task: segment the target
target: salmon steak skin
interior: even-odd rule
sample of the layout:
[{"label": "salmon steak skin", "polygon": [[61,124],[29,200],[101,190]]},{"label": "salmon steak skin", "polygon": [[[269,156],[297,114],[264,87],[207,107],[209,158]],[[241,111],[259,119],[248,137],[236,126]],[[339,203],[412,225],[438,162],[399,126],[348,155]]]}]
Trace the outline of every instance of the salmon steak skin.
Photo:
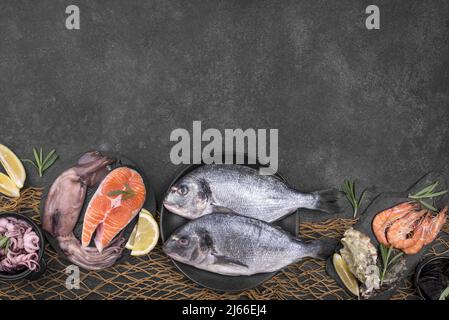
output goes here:
[{"label": "salmon steak skin", "polygon": [[94,243],[99,252],[106,248],[116,235],[127,226],[140,211],[145,201],[146,195],[146,189],[141,175],[136,171],[127,167],[119,167],[110,172],[102,181],[89,203],[84,216],[82,235],[82,246],[88,247],[95,232]]}]

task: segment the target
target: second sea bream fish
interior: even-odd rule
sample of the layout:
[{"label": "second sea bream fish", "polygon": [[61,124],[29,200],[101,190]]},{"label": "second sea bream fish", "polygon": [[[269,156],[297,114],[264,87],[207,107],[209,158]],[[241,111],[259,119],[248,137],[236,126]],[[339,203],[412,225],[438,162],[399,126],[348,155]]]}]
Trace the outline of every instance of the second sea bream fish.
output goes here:
[{"label": "second sea bream fish", "polygon": [[336,213],[340,211],[337,201],[341,196],[341,192],[333,189],[308,193],[304,193],[289,187],[286,183],[275,176],[260,175],[258,171],[247,166],[224,164],[226,165],[204,165],[192,171],[175,183],[164,200],[164,206],[172,212],[189,219],[194,219],[214,211],[233,212],[268,222],[272,222],[278,220],[300,208],[305,208],[330,213]]},{"label": "second sea bream fish", "polygon": [[281,229],[259,220],[231,213],[213,213],[191,221],[176,230],[164,244],[163,249],[166,254],[175,260],[191,265],[197,268],[224,275],[237,276],[278,271],[288,265],[299,261],[307,257],[326,259],[333,252],[338,241],[334,239],[327,239],[303,242]]}]

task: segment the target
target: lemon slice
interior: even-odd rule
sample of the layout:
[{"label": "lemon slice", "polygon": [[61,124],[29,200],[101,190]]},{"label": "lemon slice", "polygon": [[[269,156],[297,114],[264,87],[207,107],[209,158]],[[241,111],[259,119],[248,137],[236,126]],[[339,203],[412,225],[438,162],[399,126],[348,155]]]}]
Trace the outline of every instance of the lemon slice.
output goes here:
[{"label": "lemon slice", "polygon": [[131,235],[125,247],[132,250],[131,255],[134,256],[139,256],[147,254],[154,248],[158,241],[159,237],[159,228],[157,223],[151,214],[151,213],[144,209],[143,208],[139,214],[139,218],[138,222]]},{"label": "lemon slice", "polygon": [[[127,242],[125,247],[130,250],[132,250],[134,245],[135,239],[136,234],[138,226],[138,223],[137,223],[134,228]],[[145,214],[147,215],[151,215],[151,213],[147,210],[143,208],[142,208],[140,212],[139,213],[139,221],[141,216],[141,215]]]},{"label": "lemon slice", "polygon": [[19,189],[23,188],[24,183],[26,178],[26,175],[24,167],[22,163],[16,155],[7,147],[1,144],[0,145],[0,161],[4,168],[7,173],[11,179]]},{"label": "lemon slice", "polygon": [[336,253],[333,256],[333,264],[336,271],[339,277],[348,290],[353,294],[358,297],[359,297],[359,285],[357,280],[351,272],[348,266],[341,256],[340,254]]},{"label": "lemon slice", "polygon": [[20,196],[20,191],[19,189],[13,181],[6,175],[0,172],[0,193],[1,193],[9,197],[13,197],[16,198]]}]

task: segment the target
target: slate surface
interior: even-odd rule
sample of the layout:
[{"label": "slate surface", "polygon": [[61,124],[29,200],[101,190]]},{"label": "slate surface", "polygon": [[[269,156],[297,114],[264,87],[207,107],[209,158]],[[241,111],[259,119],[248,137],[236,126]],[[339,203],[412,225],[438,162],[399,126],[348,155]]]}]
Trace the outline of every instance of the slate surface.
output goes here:
[{"label": "slate surface", "polygon": [[[360,185],[370,187],[370,194],[394,190],[401,190],[428,171],[439,170],[448,174],[449,58],[449,3],[445,1],[375,1],[381,11],[381,30],[365,29],[365,7],[373,3],[366,1],[119,1],[76,1],[81,10],[81,30],[71,31],[65,29],[65,8],[73,2],[49,0],[35,1],[3,0],[0,5],[0,142],[10,146],[22,157],[30,157],[32,145],[56,148],[63,158],[100,146],[118,150],[140,165],[145,171],[159,198],[179,168],[170,163],[169,153],[173,143],[169,141],[170,132],[178,127],[191,130],[192,120],[203,120],[203,128],[279,128],[279,169],[292,185],[305,191],[340,185],[345,178],[357,179]],[[32,185],[43,184],[28,167]]]},{"label": "slate surface", "polygon": [[[410,201],[409,194],[414,194],[438,180],[438,185],[437,190],[447,190],[447,179],[438,172],[429,172],[418,180],[411,186],[402,192],[388,193],[383,193],[376,197],[361,215],[360,220],[352,227],[366,235],[371,239],[371,243],[378,249],[379,243],[374,234],[372,224],[374,217],[379,213],[400,203]],[[398,280],[391,286],[382,288],[370,297],[370,299],[382,300],[390,299],[395,293],[397,289],[404,285],[404,280],[411,277],[414,273],[419,263],[435,242],[431,242],[433,243],[423,247],[420,251],[413,255],[404,254],[405,262],[405,268]],[[429,201],[433,206],[441,210],[449,203],[449,196],[446,194]],[[326,265],[326,270],[343,288],[344,285],[339,278],[333,265],[332,258],[328,258]],[[336,252],[339,252],[343,245],[337,247]],[[379,254],[377,262],[381,259]]]}]

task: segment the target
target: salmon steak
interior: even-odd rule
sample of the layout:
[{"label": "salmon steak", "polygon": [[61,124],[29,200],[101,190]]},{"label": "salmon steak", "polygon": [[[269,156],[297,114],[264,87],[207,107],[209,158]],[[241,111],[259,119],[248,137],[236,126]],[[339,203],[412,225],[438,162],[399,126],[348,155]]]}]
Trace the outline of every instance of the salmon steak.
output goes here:
[{"label": "salmon steak", "polygon": [[126,167],[120,167],[110,172],[102,181],[89,203],[84,216],[82,235],[82,245],[87,248],[95,232],[94,244],[100,252],[109,245],[112,240],[121,230],[125,228],[140,211],[145,201],[146,195],[146,189],[141,175],[134,170]]}]

